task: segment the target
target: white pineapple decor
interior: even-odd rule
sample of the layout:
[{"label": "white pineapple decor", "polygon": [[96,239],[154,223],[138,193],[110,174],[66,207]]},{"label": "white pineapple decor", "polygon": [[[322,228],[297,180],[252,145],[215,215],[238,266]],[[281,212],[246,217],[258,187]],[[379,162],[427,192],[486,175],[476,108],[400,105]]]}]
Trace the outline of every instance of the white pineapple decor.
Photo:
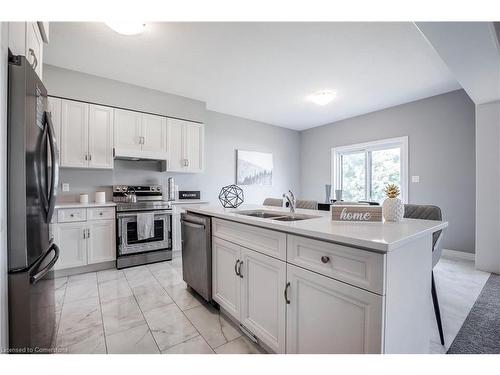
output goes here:
[{"label": "white pineapple decor", "polygon": [[402,220],[404,215],[404,205],[402,201],[398,197],[400,193],[399,187],[394,184],[389,184],[385,187],[384,192],[387,196],[382,205],[384,219],[389,222],[398,222]]}]

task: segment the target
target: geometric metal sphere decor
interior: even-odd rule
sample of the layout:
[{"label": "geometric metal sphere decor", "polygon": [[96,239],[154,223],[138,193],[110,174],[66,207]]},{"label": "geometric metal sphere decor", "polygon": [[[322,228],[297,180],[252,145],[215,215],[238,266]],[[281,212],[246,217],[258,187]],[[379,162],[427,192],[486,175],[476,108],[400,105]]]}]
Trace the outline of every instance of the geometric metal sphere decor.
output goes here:
[{"label": "geometric metal sphere decor", "polygon": [[243,191],[239,186],[232,184],[234,185],[223,186],[219,194],[219,199],[221,203],[224,208],[236,208],[244,202],[244,196]]}]

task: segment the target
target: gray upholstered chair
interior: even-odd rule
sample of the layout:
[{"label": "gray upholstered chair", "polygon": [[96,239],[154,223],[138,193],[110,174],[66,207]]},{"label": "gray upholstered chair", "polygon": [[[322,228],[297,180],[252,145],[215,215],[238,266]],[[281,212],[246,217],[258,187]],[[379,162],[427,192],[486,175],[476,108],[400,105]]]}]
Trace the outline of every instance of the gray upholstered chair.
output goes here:
[{"label": "gray upholstered chair", "polygon": [[309,200],[297,200],[296,205],[296,207],[302,209],[306,209],[317,210],[318,208],[318,203],[317,201]]},{"label": "gray upholstered chair", "polygon": [[[404,217],[409,218],[429,220],[435,220],[442,221],[442,216],[441,210],[439,207],[432,205],[427,205],[405,204],[404,209]],[[444,338],[439,305],[433,272],[432,270],[431,275],[431,290],[433,303],[441,342],[444,346]],[[441,256],[442,252],[442,246],[443,230],[433,233],[433,240],[432,267],[434,268]]]},{"label": "gray upholstered chair", "polygon": [[282,207],[283,203],[283,200],[278,198],[266,198],[263,203],[263,205],[267,206],[271,206]]},{"label": "gray upholstered chair", "polygon": [[[296,203],[296,208],[307,209],[317,210],[318,208],[318,203],[317,201],[307,200],[297,200]],[[283,203],[283,200],[278,198],[266,198],[263,203],[264,206],[273,206],[282,207]]]}]

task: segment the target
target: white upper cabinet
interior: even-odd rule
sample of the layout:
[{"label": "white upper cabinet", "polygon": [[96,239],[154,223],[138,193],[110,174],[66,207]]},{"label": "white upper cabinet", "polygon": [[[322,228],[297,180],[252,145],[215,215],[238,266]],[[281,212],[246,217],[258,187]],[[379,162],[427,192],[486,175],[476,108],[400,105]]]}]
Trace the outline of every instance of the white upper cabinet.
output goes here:
[{"label": "white upper cabinet", "polygon": [[60,158],[61,162],[61,167],[108,169],[113,168],[113,108],[95,105],[68,100],[61,100],[61,133],[59,145],[61,154]]},{"label": "white upper cabinet", "polygon": [[152,158],[163,160],[168,160],[167,145],[167,122],[165,117],[155,115],[145,114],[139,112],[117,109],[115,112],[115,138],[114,142],[115,152],[115,156]]},{"label": "white upper cabinet", "polygon": [[183,172],[198,173],[203,171],[204,165],[204,126],[203,124],[182,120],[169,118],[167,122],[168,134],[167,136],[169,156],[168,170],[174,172]]},{"label": "white upper cabinet", "polygon": [[109,107],[94,105],[90,105],[89,110],[89,125],[88,162],[88,168],[113,168],[113,126],[114,118],[113,114],[114,110]]},{"label": "white upper cabinet", "polygon": [[137,112],[117,109],[115,110],[114,133],[114,140],[115,154],[118,155],[140,152],[141,151],[142,141],[141,135],[142,131],[142,114]]},{"label": "white upper cabinet", "polygon": [[190,123],[188,122],[186,126],[186,148],[187,170],[194,173],[203,171],[204,153],[204,125],[197,123]]},{"label": "white upper cabinet", "polygon": [[61,121],[61,140],[60,149],[61,167],[85,168],[88,164],[88,124],[89,104],[80,102],[66,100],[62,100],[61,110],[62,114]]},{"label": "white upper cabinet", "polygon": [[167,131],[166,118],[164,117],[154,115],[142,114],[142,151],[154,153],[165,154],[167,153]]},{"label": "white upper cabinet", "polygon": [[[39,77],[42,78],[43,58],[43,47],[44,41],[39,26],[37,22],[9,22],[9,47],[14,55],[24,55]],[[44,32],[48,39],[48,27]]]},{"label": "white upper cabinet", "polygon": [[184,121],[172,119],[168,119],[167,124],[168,131],[167,134],[168,149],[169,155],[168,170],[174,172],[182,172],[185,167],[185,161],[183,141],[186,138],[183,136],[184,128]]}]

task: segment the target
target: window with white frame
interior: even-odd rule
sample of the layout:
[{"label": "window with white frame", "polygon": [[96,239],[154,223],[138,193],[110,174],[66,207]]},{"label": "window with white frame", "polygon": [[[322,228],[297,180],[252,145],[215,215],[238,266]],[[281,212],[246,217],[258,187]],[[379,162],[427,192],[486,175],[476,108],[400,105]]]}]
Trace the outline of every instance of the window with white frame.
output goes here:
[{"label": "window with white frame", "polygon": [[408,202],[408,137],[399,137],[352,145],[332,148],[332,172],[331,176],[333,189],[342,191],[342,200],[347,201],[371,201],[382,202],[385,198],[383,190],[388,183],[399,185],[403,202]]}]

